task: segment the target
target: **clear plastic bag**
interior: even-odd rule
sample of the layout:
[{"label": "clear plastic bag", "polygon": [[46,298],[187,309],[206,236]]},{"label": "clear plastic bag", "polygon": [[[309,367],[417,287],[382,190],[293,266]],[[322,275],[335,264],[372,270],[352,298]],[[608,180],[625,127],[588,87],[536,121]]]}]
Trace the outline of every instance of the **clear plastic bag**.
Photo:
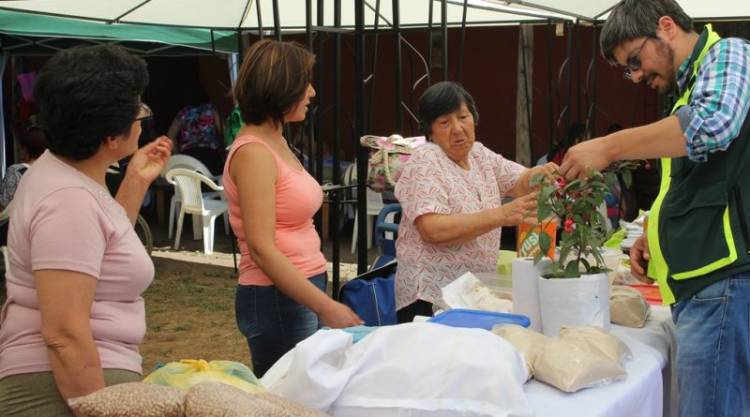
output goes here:
[{"label": "clear plastic bag", "polygon": [[188,359],[177,362],[171,362],[149,374],[143,381],[146,382],[166,386],[176,387],[185,392],[192,386],[202,382],[216,382],[228,384],[251,394],[264,392],[265,390],[251,370],[243,364],[238,362],[218,360],[208,362],[204,360],[192,360]]}]

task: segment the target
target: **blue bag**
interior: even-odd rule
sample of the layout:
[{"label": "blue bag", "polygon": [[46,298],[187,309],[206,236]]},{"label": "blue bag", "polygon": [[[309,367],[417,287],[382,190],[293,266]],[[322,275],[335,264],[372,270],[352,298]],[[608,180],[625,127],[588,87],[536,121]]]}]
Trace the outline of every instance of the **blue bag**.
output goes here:
[{"label": "blue bag", "polygon": [[351,308],[365,322],[365,326],[377,326],[397,324],[395,289],[395,276],[397,264],[395,261],[380,268],[373,270],[354,278],[343,285],[339,294],[340,301]]}]

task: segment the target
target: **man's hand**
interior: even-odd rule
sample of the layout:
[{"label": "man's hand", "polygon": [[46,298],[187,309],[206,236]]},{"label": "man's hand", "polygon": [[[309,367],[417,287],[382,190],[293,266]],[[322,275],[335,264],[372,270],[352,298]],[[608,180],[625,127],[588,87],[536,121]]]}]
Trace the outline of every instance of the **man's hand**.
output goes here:
[{"label": "man's hand", "polygon": [[636,240],[630,250],[631,274],[641,281],[650,284],[654,282],[653,280],[649,278],[646,274],[648,263],[650,259],[650,255],[648,247],[648,242],[646,234],[644,234]]},{"label": "man's hand", "polygon": [[591,171],[601,171],[608,167],[613,161],[610,154],[607,137],[601,137],[580,143],[570,148],[566,153],[562,164],[560,168],[560,173],[570,180],[574,179],[587,177]]},{"label": "man's hand", "polygon": [[139,179],[149,184],[158,177],[171,155],[172,141],[164,135],[155,140],[136,151],[128,164],[127,174],[134,175]]}]

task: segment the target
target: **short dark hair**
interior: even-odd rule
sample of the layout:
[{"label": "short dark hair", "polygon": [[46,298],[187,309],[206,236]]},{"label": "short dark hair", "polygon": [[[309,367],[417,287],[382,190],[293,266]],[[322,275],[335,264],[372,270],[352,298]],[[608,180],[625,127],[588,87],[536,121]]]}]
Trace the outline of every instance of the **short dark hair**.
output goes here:
[{"label": "short dark hair", "polygon": [[316,56],[297,43],[271,40],[262,40],[254,43],[248,50],[242,64],[234,90],[234,94],[244,123],[258,125],[269,119],[276,124],[283,124],[285,113],[292,109],[295,104],[303,98],[312,78],[312,70]]},{"label": "short dark hair", "polygon": [[28,158],[35,159],[39,157],[47,148],[47,141],[46,136],[41,126],[35,123],[30,123],[23,134],[20,137],[19,145],[24,149]]},{"label": "short dark hair", "polygon": [[108,137],[128,134],[140,108],[140,96],[148,83],[149,77],[144,59],[129,54],[124,48],[114,45],[100,45],[87,47],[76,47],[58,52],[44,65],[36,82],[34,94],[39,107],[39,120],[45,132],[50,150],[57,155],[77,160],[85,160],[94,155]]},{"label": "short dark hair", "polygon": [[611,63],[615,63],[613,51],[616,47],[624,42],[641,37],[657,38],[656,31],[659,19],[664,16],[669,16],[682,29],[687,32],[693,32],[693,21],[683,10],[675,0],[622,0],[611,10],[610,14],[602,28],[600,38],[600,46],[603,57]]},{"label": "short dark hair", "polygon": [[418,115],[420,131],[429,138],[432,123],[439,117],[457,110],[461,107],[461,104],[465,104],[473,117],[475,125],[478,125],[479,117],[473,97],[458,83],[450,81],[444,81],[435,84],[425,90],[418,102]]}]

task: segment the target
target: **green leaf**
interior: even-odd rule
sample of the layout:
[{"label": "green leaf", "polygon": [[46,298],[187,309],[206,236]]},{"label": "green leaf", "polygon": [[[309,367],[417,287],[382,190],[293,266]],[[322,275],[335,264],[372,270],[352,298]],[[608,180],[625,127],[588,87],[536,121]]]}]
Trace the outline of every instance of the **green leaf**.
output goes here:
[{"label": "green leaf", "polygon": [[534,261],[534,265],[538,264],[541,260],[544,255],[545,254],[540,251],[539,251],[535,253],[533,263]]},{"label": "green leaf", "polygon": [[588,274],[591,270],[591,266],[589,262],[583,257],[579,261],[583,264],[586,271]]},{"label": "green leaf", "polygon": [[628,170],[626,170],[621,173],[623,181],[624,184],[626,188],[631,188],[633,181],[632,175],[632,171]]},{"label": "green leaf", "polygon": [[580,275],[579,269],[578,262],[577,260],[573,260],[569,262],[565,268],[565,277],[573,278],[575,277],[579,277]]},{"label": "green leaf", "polygon": [[550,205],[546,204],[538,204],[537,209],[537,216],[539,220],[540,221],[541,221],[548,218],[552,213],[552,209]]},{"label": "green leaf", "polygon": [[541,231],[539,235],[539,246],[543,254],[547,254],[549,252],[551,245],[551,239],[549,235],[543,231]]}]

